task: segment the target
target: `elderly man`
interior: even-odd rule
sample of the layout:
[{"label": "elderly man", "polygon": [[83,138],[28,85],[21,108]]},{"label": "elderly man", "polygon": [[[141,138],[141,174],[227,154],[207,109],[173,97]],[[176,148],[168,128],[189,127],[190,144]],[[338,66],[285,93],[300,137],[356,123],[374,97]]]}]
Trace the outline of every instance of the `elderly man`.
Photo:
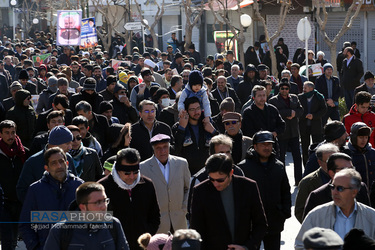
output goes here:
[{"label": "elderly man", "polygon": [[316,226],[333,229],[343,239],[346,234],[353,228],[362,229],[370,238],[375,238],[375,229],[373,225],[373,219],[375,215],[375,210],[355,200],[361,186],[361,178],[359,173],[353,169],[344,169],[335,175],[333,181],[330,185],[333,201],[324,204],[317,207],[310,212],[305,219],[297,236],[295,242],[295,250],[304,249],[302,239],[304,232]]},{"label": "elderly man", "polygon": [[366,91],[373,95],[375,94],[374,75],[371,71],[367,71],[364,75],[364,83],[356,88],[354,94],[355,96],[358,92],[362,91]]},{"label": "elderly man", "polygon": [[238,88],[239,84],[244,78],[243,76],[239,75],[240,71],[240,69],[239,65],[235,64],[231,66],[231,74],[228,78],[227,76],[227,81],[234,90],[238,93]]},{"label": "elderly man", "polygon": [[227,78],[224,76],[219,76],[217,79],[217,88],[211,92],[214,98],[217,99],[218,103],[220,104],[225,98],[230,97],[234,100],[235,104],[235,108],[236,112],[240,112],[241,108],[241,103],[234,89],[227,86]]},{"label": "elderly man", "polygon": [[108,196],[111,200],[108,209],[113,211],[113,215],[119,219],[121,223],[128,241],[130,249],[139,249],[137,241],[138,237],[144,233],[149,232],[151,235],[156,233],[160,224],[160,213],[154,186],[151,180],[139,173],[140,156],[138,150],[131,148],[127,148],[117,152],[116,161],[113,167],[111,174],[99,181],[104,187]]},{"label": "elderly man", "polygon": [[314,144],[323,141],[323,132],[322,117],[326,114],[327,107],[324,96],[315,90],[315,85],[309,81],[305,81],[303,87],[303,94],[299,94],[298,97],[303,108],[304,112],[299,120],[299,127],[301,136],[301,140],[303,159],[304,165],[306,165],[308,158],[308,148],[310,144],[310,135]]},{"label": "elderly man", "polygon": [[234,112],[228,112],[223,115],[223,122],[225,129],[225,134],[229,136],[233,141],[233,146],[232,151],[231,153],[234,164],[236,164],[245,159],[247,150],[252,146],[252,140],[250,137],[243,135],[242,131],[241,130],[242,122],[242,118],[241,114]]},{"label": "elderly man", "polygon": [[[352,162],[352,158],[345,154],[341,153],[333,153],[328,159],[326,165],[327,173],[330,178],[329,182],[325,184],[311,192],[305,203],[305,205],[302,219],[304,219],[311,210],[320,205],[328,202],[332,201],[332,198],[330,186],[335,175],[343,169],[346,168],[354,168]],[[366,205],[370,205],[369,196],[365,183],[361,182],[361,187],[356,197],[356,200],[361,203]]]},{"label": "elderly man", "polygon": [[186,219],[188,194],[190,179],[190,174],[187,161],[183,158],[176,156],[170,155],[170,136],[162,134],[157,134],[151,138],[150,142],[152,146],[154,154],[152,157],[140,163],[140,168],[141,174],[150,178],[154,184],[161,215],[158,233],[174,232],[175,230],[188,228]]},{"label": "elderly man", "polygon": [[322,125],[324,126],[327,122],[328,118],[331,118],[331,120],[340,120],[339,110],[338,109],[340,93],[341,89],[338,77],[333,76],[333,67],[330,63],[326,63],[323,67],[324,74],[318,77],[315,82],[316,90],[321,93],[324,97],[327,105],[327,110],[326,114],[322,118]]},{"label": "elderly man", "polygon": [[326,143],[319,146],[314,154],[316,154],[317,160],[320,167],[316,170],[303,178],[300,182],[298,186],[298,192],[296,197],[295,206],[295,215],[298,221],[302,224],[303,218],[303,213],[306,201],[310,193],[321,186],[330,181],[330,176],[328,175],[327,162],[328,158],[333,154],[339,152],[339,148],[335,145],[331,143]]}]

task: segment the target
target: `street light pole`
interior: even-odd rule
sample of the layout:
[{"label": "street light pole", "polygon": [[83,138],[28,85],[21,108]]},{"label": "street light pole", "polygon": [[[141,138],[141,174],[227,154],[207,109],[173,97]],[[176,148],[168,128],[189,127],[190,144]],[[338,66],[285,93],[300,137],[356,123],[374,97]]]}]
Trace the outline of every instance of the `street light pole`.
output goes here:
[{"label": "street light pole", "polygon": [[15,27],[16,23],[15,25],[15,8],[17,4],[17,1],[15,0],[11,0],[10,4],[11,4],[13,12],[13,41],[15,41],[15,36],[16,38],[15,33],[15,29],[16,31]]}]

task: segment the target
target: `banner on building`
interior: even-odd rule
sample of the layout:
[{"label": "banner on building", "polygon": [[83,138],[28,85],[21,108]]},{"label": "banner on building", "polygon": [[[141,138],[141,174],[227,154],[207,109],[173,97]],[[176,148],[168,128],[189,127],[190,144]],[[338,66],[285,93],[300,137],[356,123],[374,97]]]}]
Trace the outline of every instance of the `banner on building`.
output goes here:
[{"label": "banner on building", "polygon": [[46,53],[48,54],[44,54],[33,56],[32,57],[33,62],[35,67],[39,67],[41,64],[45,64],[46,65],[50,63],[51,59],[51,53]]},{"label": "banner on building", "polygon": [[94,47],[98,45],[97,33],[96,28],[95,17],[90,17],[92,18],[88,18],[82,19],[81,24],[81,41],[80,48],[83,49],[91,47]]},{"label": "banner on building", "polygon": [[235,56],[235,58],[238,58],[238,46],[237,41],[234,37],[233,33],[229,31],[228,32],[224,31],[215,31],[214,34],[214,39],[217,50],[218,53],[222,53],[227,51],[228,50],[232,50]]},{"label": "banner on building", "polygon": [[61,46],[80,45],[81,43],[81,24],[82,10],[57,10],[57,25],[56,44]]}]

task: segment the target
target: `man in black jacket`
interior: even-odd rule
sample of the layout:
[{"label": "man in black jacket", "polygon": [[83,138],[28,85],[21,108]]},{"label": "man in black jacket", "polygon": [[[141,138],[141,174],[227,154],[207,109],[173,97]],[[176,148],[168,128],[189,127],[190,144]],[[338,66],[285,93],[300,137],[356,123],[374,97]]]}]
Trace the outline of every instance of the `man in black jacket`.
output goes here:
[{"label": "man in black jacket", "polygon": [[235,104],[235,110],[236,112],[240,112],[241,108],[241,103],[234,89],[227,86],[227,78],[224,76],[219,76],[216,81],[217,83],[217,88],[211,92],[213,96],[218,102],[220,104],[225,98],[230,97],[234,100]]},{"label": "man in black jacket", "polygon": [[308,148],[310,144],[310,135],[314,144],[323,141],[323,136],[322,117],[326,112],[327,108],[324,96],[315,90],[315,85],[309,81],[305,81],[303,88],[303,94],[299,94],[298,97],[303,108],[304,112],[299,121],[299,125],[301,136],[301,140],[303,159],[304,165],[306,165],[308,158]]},{"label": "man in black jacket", "polygon": [[185,99],[185,111],[182,111],[179,116],[180,120],[172,128],[175,139],[175,154],[185,158],[189,164],[189,169],[192,176],[203,167],[205,162],[208,157],[208,152],[209,142],[212,137],[218,133],[213,125],[209,122],[203,122],[202,112],[199,99],[195,97]]},{"label": "man in black jacket", "polygon": [[99,142],[102,147],[103,151],[105,151],[108,147],[106,138],[109,126],[108,119],[103,115],[94,113],[92,107],[88,102],[84,101],[79,101],[75,107],[77,114],[86,117],[88,121],[89,131]]},{"label": "man in black jacket", "polygon": [[239,176],[233,175],[232,161],[231,157],[225,154],[214,154],[206,161],[206,169],[208,173],[208,180],[206,180],[194,188],[191,213],[191,227],[201,233],[202,240],[201,250],[216,249],[246,249],[253,250],[258,249],[263,238],[266,232],[267,225],[265,216],[257,185],[253,180]]},{"label": "man in black jacket", "polygon": [[271,132],[274,136],[274,138],[283,133],[285,129],[285,122],[281,117],[276,107],[272,105],[266,103],[267,97],[266,92],[266,88],[263,86],[257,85],[252,89],[252,94],[254,102],[250,106],[245,109],[243,113],[242,130],[244,135],[251,137],[257,132],[261,130],[267,130]]},{"label": "man in black jacket", "polygon": [[346,57],[343,62],[342,65],[342,85],[344,88],[346,106],[349,111],[354,102],[354,89],[360,85],[360,80],[364,73],[363,65],[361,60],[357,58],[354,54],[354,50],[350,47],[346,47],[348,48],[345,48],[346,53]]},{"label": "man in black jacket", "polygon": [[293,94],[289,94],[291,86],[289,81],[284,77],[279,84],[279,90],[280,92],[269,100],[269,103],[275,106],[279,111],[281,116],[285,122],[286,126],[285,133],[278,135],[278,137],[280,148],[280,161],[285,164],[285,155],[289,144],[290,145],[293,158],[294,166],[294,171],[295,185],[297,186],[299,182],[302,178],[302,163],[299,140],[300,135],[299,130],[298,121],[299,117],[303,114],[303,109],[300,103],[297,95]]},{"label": "man in black jacket", "polygon": [[333,76],[333,67],[329,62],[323,65],[324,74],[318,77],[315,82],[315,87],[317,91],[321,93],[324,97],[327,105],[327,110],[326,114],[322,118],[322,125],[324,126],[327,122],[328,118],[331,118],[331,120],[340,120],[340,116],[338,108],[341,89],[338,77]]},{"label": "man in black jacket", "polygon": [[366,91],[373,95],[375,94],[374,79],[374,75],[371,71],[367,71],[364,75],[364,83],[356,88],[354,94],[355,96],[358,92],[362,91]]},{"label": "man in black jacket", "polygon": [[[172,134],[171,129],[168,125],[162,122],[156,120],[156,104],[153,102],[148,100],[144,100],[139,103],[139,112],[140,120],[132,125],[131,130],[131,135],[133,139],[130,144],[130,147],[138,150],[141,156],[141,161],[145,160],[149,158],[153,155],[152,147],[150,143],[150,139],[155,135],[160,134],[164,134],[169,136],[172,138]],[[173,142],[173,138],[171,140],[171,145]]]},{"label": "man in black jacket", "polygon": [[1,222],[12,222],[14,223],[1,223],[0,226],[1,241],[2,249],[15,249],[17,244],[18,228],[18,224],[15,222],[19,221],[19,216],[21,211],[22,205],[18,200],[16,192],[16,185],[22,169],[24,161],[26,160],[26,152],[19,138],[16,133],[16,125],[13,121],[5,120],[0,123],[0,160],[2,164],[0,171],[0,185],[4,192],[4,200],[3,209],[0,218]]},{"label": "man in black jacket", "polygon": [[134,123],[138,121],[138,118],[136,110],[131,104],[126,94],[126,88],[122,85],[118,83],[115,84],[113,95],[114,93],[114,96],[111,102],[111,103],[113,107],[113,116],[118,118],[121,124],[125,124],[129,122]]},{"label": "man in black jacket", "polygon": [[253,147],[248,152],[247,158],[238,165],[243,171],[245,176],[257,182],[262,200],[268,224],[268,230],[263,240],[265,249],[268,250],[280,249],[280,245],[281,233],[284,228],[284,221],[291,216],[291,198],[289,182],[283,163],[276,159],[273,151],[274,137],[272,133],[268,131],[260,131],[254,135],[253,142]]}]

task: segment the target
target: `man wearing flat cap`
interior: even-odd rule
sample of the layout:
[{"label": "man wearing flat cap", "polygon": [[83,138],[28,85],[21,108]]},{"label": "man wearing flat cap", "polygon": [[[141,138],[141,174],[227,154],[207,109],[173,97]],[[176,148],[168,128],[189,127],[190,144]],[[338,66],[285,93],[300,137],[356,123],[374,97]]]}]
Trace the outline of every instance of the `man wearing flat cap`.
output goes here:
[{"label": "man wearing flat cap", "polygon": [[113,211],[113,215],[119,219],[124,230],[130,249],[140,249],[137,240],[140,235],[147,232],[153,235],[157,232],[160,222],[160,215],[158,203],[153,182],[149,178],[144,176],[139,173],[140,154],[136,149],[130,148],[126,148],[118,152],[116,158],[111,174],[98,181],[105,187],[106,194],[111,201],[108,207],[108,211]]},{"label": "man wearing flat cap", "polygon": [[141,174],[150,178],[154,184],[161,215],[158,233],[168,233],[168,231],[173,232],[179,229],[187,229],[187,223],[186,219],[187,209],[187,203],[190,179],[190,173],[186,159],[176,156],[170,155],[170,136],[163,134],[158,134],[149,139],[153,149],[154,155],[148,159],[140,163],[140,168]]},{"label": "man wearing flat cap", "polygon": [[267,220],[268,226],[267,232],[263,240],[265,249],[280,249],[280,245],[281,233],[284,228],[284,221],[291,216],[291,198],[289,181],[285,171],[284,165],[281,161],[277,160],[273,149],[274,143],[274,138],[272,133],[268,131],[258,131],[253,138],[253,145],[247,153],[246,159],[239,163],[238,165],[243,171],[245,176],[257,182]]},{"label": "man wearing flat cap", "polygon": [[246,153],[252,144],[252,140],[250,137],[243,135],[241,130],[242,122],[242,118],[241,114],[234,112],[226,112],[223,116],[222,121],[224,125],[225,129],[225,134],[229,136],[233,140],[232,149],[231,153],[234,164],[236,164],[245,159]]}]

